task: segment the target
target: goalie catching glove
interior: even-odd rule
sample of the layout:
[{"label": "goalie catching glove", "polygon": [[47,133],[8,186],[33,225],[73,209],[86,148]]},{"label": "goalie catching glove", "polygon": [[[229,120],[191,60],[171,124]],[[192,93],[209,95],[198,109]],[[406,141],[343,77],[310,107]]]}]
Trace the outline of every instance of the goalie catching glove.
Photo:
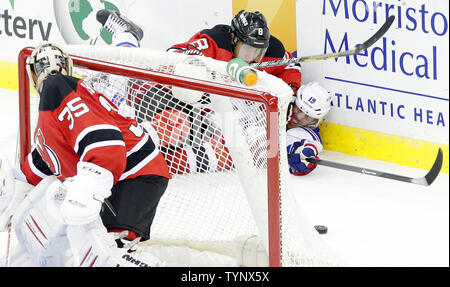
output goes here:
[{"label": "goalie catching glove", "polygon": [[77,165],[77,175],[67,179],[62,183],[66,189],[66,193],[65,198],[60,208],[61,214],[65,223],[71,225],[80,225],[89,223],[95,220],[99,215],[104,199],[111,195],[111,191],[114,181],[113,175],[110,171],[92,163],[86,162],[79,162]]},{"label": "goalie catching glove", "polygon": [[303,140],[295,142],[287,147],[288,159],[290,173],[296,175],[305,175],[309,173],[316,168],[317,164],[314,164],[307,161],[308,158],[317,158],[318,151],[314,144],[303,139]]}]

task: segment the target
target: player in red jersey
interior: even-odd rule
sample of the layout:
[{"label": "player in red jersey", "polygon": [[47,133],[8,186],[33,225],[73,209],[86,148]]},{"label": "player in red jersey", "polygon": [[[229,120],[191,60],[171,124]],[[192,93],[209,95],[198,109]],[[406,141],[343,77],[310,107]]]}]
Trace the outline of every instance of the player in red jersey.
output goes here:
[{"label": "player in red jersey", "polygon": [[[274,36],[270,34],[265,18],[262,13],[242,10],[232,19],[231,25],[217,25],[209,29],[205,29],[197,33],[184,43],[174,45],[167,51],[180,52],[195,55],[201,55],[224,61],[229,61],[237,56],[248,63],[271,61],[294,57],[291,53],[286,51],[281,41]],[[316,164],[308,163],[307,158],[317,157],[323,148],[319,132],[319,124],[331,108],[331,98],[328,92],[316,82],[307,84],[301,88],[301,69],[299,63],[290,65],[270,67],[261,69],[281,79],[293,89],[293,98],[288,110],[287,119],[287,146],[289,157],[288,161],[291,173],[295,175],[306,175],[316,168]]]},{"label": "player in red jersey", "polygon": [[[59,256],[69,249],[85,255],[78,258],[80,266],[105,266],[128,265],[122,255],[132,256],[151,266],[160,266],[159,260],[143,252],[129,254],[127,250],[118,250],[126,241],[112,241],[103,226],[110,232],[121,232],[121,237],[136,241],[149,239],[151,226],[159,201],[167,186],[170,177],[167,164],[158,147],[158,140],[148,134],[132,119],[119,114],[117,107],[103,95],[97,92],[83,80],[71,76],[72,61],[61,48],[53,44],[43,44],[35,49],[27,62],[27,70],[34,87],[40,96],[38,121],[34,135],[36,147],[21,165],[21,177],[35,187],[20,206],[15,219],[16,234],[21,245],[37,266],[59,266],[67,262]],[[101,208],[106,199],[109,206]]]},{"label": "player in red jersey", "polygon": [[[168,49],[168,51],[208,57],[227,62],[237,57],[242,59],[248,63],[263,62],[283,59],[294,57],[291,53],[285,50],[284,46],[281,41],[274,36],[270,34],[266,19],[262,13],[258,12],[250,12],[242,10],[233,17],[230,25],[219,24],[209,29],[201,30],[194,35],[186,42],[174,45]],[[301,84],[301,67],[297,63],[292,65],[271,67],[260,69],[277,77],[278,77],[287,83],[293,89],[293,95],[296,94]],[[227,157],[230,162],[228,151],[220,147],[223,146],[223,138],[222,145],[217,145],[217,141],[213,141],[213,145],[208,141],[203,144],[204,147],[212,146],[217,158]],[[211,149],[206,148],[202,151],[191,152],[191,149],[186,149],[174,151],[173,155],[181,155],[187,158],[197,158],[188,154],[196,155],[198,152],[207,153]],[[186,159],[186,166],[193,166],[198,168],[200,165]],[[224,168],[231,168],[233,164],[227,164]],[[207,158],[211,158],[210,154]]]},{"label": "player in red jersey", "polygon": [[[184,43],[173,45],[168,51],[208,57],[227,62],[238,57],[249,63],[271,61],[294,57],[291,53],[286,51],[281,41],[274,36],[270,34],[266,20],[262,13],[242,10],[233,17],[230,25],[217,25],[209,29],[201,30]],[[301,88],[301,68],[299,64],[261,68],[266,72],[280,78],[292,88],[293,96],[287,113],[287,134],[288,151],[291,155],[288,161],[290,166],[290,172],[295,175],[304,175],[309,173],[317,166],[306,161],[308,157],[317,157],[323,148],[319,133],[319,124],[331,108],[331,98],[328,92],[317,83],[310,83]],[[220,129],[216,128],[210,119],[215,117],[208,111],[193,107],[198,103],[185,103],[166,95],[161,97],[157,91],[141,97],[142,102],[153,101],[174,102],[168,111],[154,111],[160,113],[188,114],[193,110],[200,114],[206,126],[212,126],[214,137],[207,138],[199,145],[192,146],[184,145],[180,147],[176,145],[167,145],[162,147],[166,158],[171,161],[170,172],[175,173],[183,173],[209,171],[233,168],[232,160],[223,139],[220,135]],[[133,47],[138,47],[143,34],[139,27],[118,13],[106,10],[100,10],[97,15],[97,20],[102,23],[104,28],[113,33],[114,45],[121,46],[125,43],[132,43]],[[172,129],[176,130],[176,125],[168,124],[169,120],[165,116],[158,119],[149,118],[155,128],[160,131],[156,126],[167,126],[165,134],[158,132],[161,139],[167,138],[167,134],[172,133]],[[178,120],[178,125],[185,127],[189,125],[182,116]],[[181,139],[177,134],[175,138],[181,143]],[[207,97],[203,97],[199,101],[207,101]],[[218,165],[221,161],[226,161],[222,166]]]},{"label": "player in red jersey", "polygon": [[[180,52],[195,55],[201,55],[224,61],[229,61],[236,57],[240,58],[249,63],[272,61],[294,57],[291,53],[286,51],[281,41],[274,36],[270,34],[265,18],[262,13],[242,10],[232,19],[231,25],[217,25],[209,29],[205,29],[197,33],[184,43],[173,45],[168,51]],[[331,109],[331,95],[315,81],[301,87],[301,69],[299,64],[270,67],[261,69],[281,79],[293,89],[293,98],[288,110],[287,119],[287,148],[289,156],[288,162],[290,167],[290,172],[295,175],[306,175],[316,168],[316,164],[308,163],[307,158],[317,157],[323,148],[319,132],[319,124]]]},{"label": "player in red jersey", "polygon": [[[174,45],[167,51],[180,52],[188,54],[201,55],[219,60],[228,62],[234,58],[238,57],[249,63],[271,61],[294,57],[291,53],[287,51],[281,41],[274,36],[270,34],[266,20],[262,13],[258,12],[250,12],[242,10],[232,18],[231,25],[219,24],[209,29],[205,29],[200,31],[194,35],[186,42]],[[260,69],[280,78],[291,87],[295,95],[301,84],[301,68],[299,64],[291,64],[293,65],[271,67]]]}]

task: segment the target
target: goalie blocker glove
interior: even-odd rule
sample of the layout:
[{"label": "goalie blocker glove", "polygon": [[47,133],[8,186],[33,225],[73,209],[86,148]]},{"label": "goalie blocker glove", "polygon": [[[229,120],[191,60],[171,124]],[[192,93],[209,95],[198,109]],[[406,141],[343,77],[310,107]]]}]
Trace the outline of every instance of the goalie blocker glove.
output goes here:
[{"label": "goalie blocker glove", "polygon": [[71,178],[66,179],[63,183],[67,191],[65,198],[60,208],[62,216],[66,224],[73,225],[77,225],[86,224],[96,219],[99,215],[104,199],[110,196],[114,180],[113,175],[110,171],[92,163],[86,162],[79,162],[77,165],[77,175]]}]

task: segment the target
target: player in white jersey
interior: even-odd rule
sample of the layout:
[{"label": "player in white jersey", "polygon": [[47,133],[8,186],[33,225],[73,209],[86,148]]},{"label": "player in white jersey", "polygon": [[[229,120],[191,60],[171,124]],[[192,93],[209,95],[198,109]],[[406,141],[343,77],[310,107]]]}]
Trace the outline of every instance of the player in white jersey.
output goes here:
[{"label": "player in white jersey", "polygon": [[291,103],[289,109],[287,123],[287,145],[288,161],[290,168],[290,172],[295,175],[306,175],[316,168],[316,164],[309,163],[306,159],[317,157],[323,149],[321,138],[319,134],[319,125],[330,110],[331,108],[331,97],[330,93],[316,82],[312,82],[300,87],[296,96]]}]

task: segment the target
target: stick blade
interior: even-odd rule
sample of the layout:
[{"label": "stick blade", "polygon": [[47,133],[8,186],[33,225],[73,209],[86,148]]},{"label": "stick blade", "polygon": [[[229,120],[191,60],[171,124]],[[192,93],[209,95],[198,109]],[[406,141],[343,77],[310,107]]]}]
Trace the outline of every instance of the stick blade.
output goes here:
[{"label": "stick blade", "polygon": [[428,184],[429,185],[431,185],[435,179],[436,179],[440,172],[442,167],[443,161],[443,153],[442,148],[439,148],[437,157],[436,158],[435,162],[430,170],[425,177]]},{"label": "stick blade", "polygon": [[437,156],[435,161],[433,165],[429,171],[424,177],[416,179],[412,179],[411,182],[413,183],[422,185],[427,186],[431,185],[435,180],[439,174],[442,167],[443,161],[443,153],[441,148],[439,148]]}]

